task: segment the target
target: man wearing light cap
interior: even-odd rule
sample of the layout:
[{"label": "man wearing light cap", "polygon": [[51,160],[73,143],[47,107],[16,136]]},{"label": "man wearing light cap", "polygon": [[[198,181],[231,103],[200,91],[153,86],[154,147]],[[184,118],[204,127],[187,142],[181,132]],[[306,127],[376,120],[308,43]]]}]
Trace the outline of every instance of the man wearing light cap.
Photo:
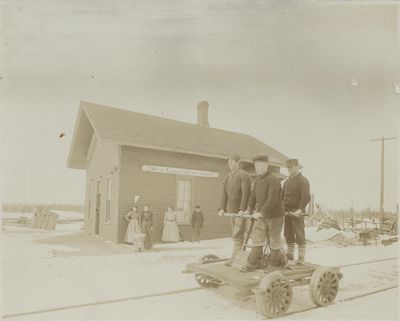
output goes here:
[{"label": "man wearing light cap", "polygon": [[[221,203],[219,211],[220,217],[225,212],[242,214],[246,209],[248,200],[251,190],[250,178],[248,173],[240,168],[240,156],[236,155],[231,155],[228,160],[228,164],[230,171],[224,179],[223,182],[223,186]],[[238,217],[240,218],[231,218],[232,232],[232,236],[234,243],[232,254],[230,259],[226,264],[227,266],[231,266],[234,259],[241,247],[244,239],[244,232],[246,224],[246,219]]]},{"label": "man wearing light cap", "polygon": [[269,261],[270,266],[284,266],[286,262],[284,254],[281,250],[281,236],[283,227],[284,219],[280,201],[280,193],[281,189],[280,180],[276,175],[269,170],[269,159],[267,155],[258,155],[253,158],[255,170],[257,175],[248,204],[247,212],[250,213],[255,210],[253,216],[256,220],[253,226],[252,237],[252,248],[247,263],[241,269],[242,272],[249,272],[257,268],[263,255],[263,248],[268,241],[271,251],[271,255]]},{"label": "man wearing light cap", "polygon": [[305,208],[310,200],[310,186],[308,180],[304,177],[300,171],[302,167],[299,163],[297,159],[289,159],[286,163],[289,172],[289,176],[284,183],[282,190],[282,207],[285,212],[290,212],[291,214],[285,216],[284,234],[287,245],[287,256],[289,260],[294,260],[294,252],[295,244],[298,244],[298,263],[300,264],[304,263],[305,257],[306,245],[305,232],[304,217],[300,215],[305,212]]}]

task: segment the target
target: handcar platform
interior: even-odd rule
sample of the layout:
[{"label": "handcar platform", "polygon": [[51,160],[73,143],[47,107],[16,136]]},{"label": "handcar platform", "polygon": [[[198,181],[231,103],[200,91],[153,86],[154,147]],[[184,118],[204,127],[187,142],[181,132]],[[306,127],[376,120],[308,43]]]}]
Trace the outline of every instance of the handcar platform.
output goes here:
[{"label": "handcar platform", "polygon": [[339,281],[343,276],[338,267],[324,267],[313,263],[295,264],[290,264],[283,268],[267,266],[267,268],[249,272],[241,272],[238,268],[230,266],[226,266],[223,261],[216,256],[211,254],[203,257],[199,262],[187,264],[185,273],[195,273],[196,280],[202,287],[217,287],[223,284],[227,284],[240,290],[245,294],[249,295],[256,294],[257,311],[261,314],[270,317],[276,317],[286,312],[290,306],[292,299],[292,287],[309,284],[309,294],[312,301],[316,304],[321,306],[325,306],[333,302],[337,294],[339,287]]}]

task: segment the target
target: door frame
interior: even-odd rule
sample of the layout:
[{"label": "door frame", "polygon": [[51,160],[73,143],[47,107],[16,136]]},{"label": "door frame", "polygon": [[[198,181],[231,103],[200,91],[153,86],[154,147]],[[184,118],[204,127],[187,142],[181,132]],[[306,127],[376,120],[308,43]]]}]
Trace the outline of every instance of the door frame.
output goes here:
[{"label": "door frame", "polygon": [[95,208],[94,227],[94,234],[97,235],[99,234],[100,221],[101,201],[101,193],[102,195],[101,188],[101,178],[98,178],[96,182],[96,204]]}]

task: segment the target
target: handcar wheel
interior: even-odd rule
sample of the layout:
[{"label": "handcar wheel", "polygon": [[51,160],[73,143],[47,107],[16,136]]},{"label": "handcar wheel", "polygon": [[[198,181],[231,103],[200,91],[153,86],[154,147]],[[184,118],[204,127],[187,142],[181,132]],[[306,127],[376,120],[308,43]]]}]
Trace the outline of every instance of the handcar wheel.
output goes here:
[{"label": "handcar wheel", "polygon": [[256,301],[258,313],[265,316],[272,317],[276,317],[281,315],[285,313],[289,308],[291,304],[293,295],[293,291],[292,286],[289,280],[282,273],[278,272],[272,272],[264,277],[260,282],[258,288],[256,292]]},{"label": "handcar wheel", "polygon": [[339,289],[339,278],[337,273],[332,268],[324,267],[319,267],[313,272],[309,287],[309,295],[313,303],[320,306],[326,306],[332,303],[335,299]]}]

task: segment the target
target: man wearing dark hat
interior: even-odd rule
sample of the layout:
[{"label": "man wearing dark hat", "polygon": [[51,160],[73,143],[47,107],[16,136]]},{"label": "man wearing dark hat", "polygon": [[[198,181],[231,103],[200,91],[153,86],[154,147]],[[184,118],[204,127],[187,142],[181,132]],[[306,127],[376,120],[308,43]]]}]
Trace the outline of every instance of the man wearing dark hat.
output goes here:
[{"label": "man wearing dark hat", "polygon": [[247,272],[256,269],[263,255],[263,248],[268,241],[271,251],[271,255],[268,262],[273,266],[283,266],[285,262],[284,254],[281,250],[281,236],[283,227],[284,219],[280,201],[280,192],[281,190],[280,179],[268,169],[269,165],[269,160],[267,155],[260,155],[253,158],[255,170],[257,175],[251,195],[249,200],[247,212],[251,213],[254,209],[256,211],[252,216],[257,219],[253,226],[252,237],[252,249],[249,256],[248,261],[241,269],[242,272]]},{"label": "man wearing dark hat", "polygon": [[202,227],[203,229],[204,219],[203,213],[201,210],[199,205],[198,204],[195,208],[194,212],[192,214],[191,224],[193,229],[192,240],[193,242],[197,241],[199,244],[200,240],[200,234]]},{"label": "man wearing dark hat", "polygon": [[298,246],[298,263],[300,264],[304,263],[306,247],[304,217],[300,215],[305,212],[305,208],[310,200],[310,188],[309,181],[304,177],[300,171],[302,167],[299,163],[297,159],[289,159],[286,163],[289,172],[289,176],[285,181],[283,185],[281,197],[283,210],[291,214],[285,216],[284,234],[287,245],[287,256],[289,260],[294,260],[294,251],[296,242]]},{"label": "man wearing dark hat", "polygon": [[[237,155],[231,155],[228,160],[228,165],[231,172],[223,179],[223,187],[221,203],[219,211],[219,215],[222,216],[224,212],[235,213],[243,213],[246,209],[248,200],[251,190],[250,178],[248,173],[240,168],[240,157]],[[230,267],[236,255],[240,249],[244,239],[244,232],[246,224],[246,220],[243,218],[231,218],[232,231],[232,235],[234,246],[230,260],[225,264]]]}]

